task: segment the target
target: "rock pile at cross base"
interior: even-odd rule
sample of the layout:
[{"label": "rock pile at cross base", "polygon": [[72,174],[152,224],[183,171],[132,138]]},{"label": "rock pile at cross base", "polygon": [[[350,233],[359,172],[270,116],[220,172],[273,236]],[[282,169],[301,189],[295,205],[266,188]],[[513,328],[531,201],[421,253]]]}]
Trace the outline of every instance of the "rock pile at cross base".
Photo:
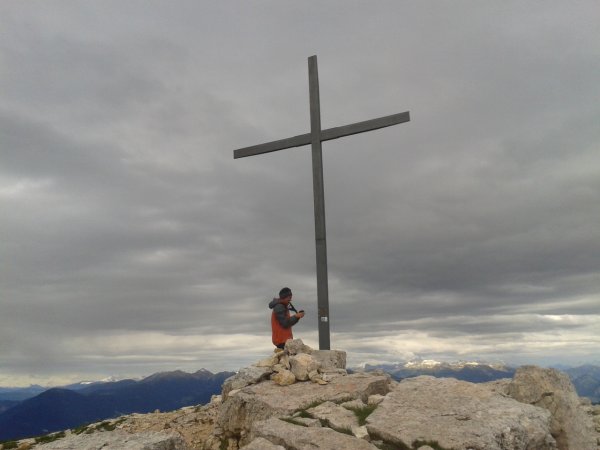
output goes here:
[{"label": "rock pile at cross base", "polygon": [[[568,377],[557,370],[527,366],[520,368],[513,379],[477,384],[452,379],[421,376],[396,382],[384,373],[346,373],[346,352],[313,350],[297,339],[287,342],[285,350],[240,371],[224,383],[221,396],[215,396],[210,404],[200,407],[191,407],[169,413],[136,414],[105,422],[111,430],[76,434],[68,431],[64,438],[34,447],[43,450],[75,449],[206,450],[304,450],[315,449],[338,450],[551,450],[600,450],[600,407],[578,397]],[[92,431],[102,428],[97,424],[88,426]]]}]

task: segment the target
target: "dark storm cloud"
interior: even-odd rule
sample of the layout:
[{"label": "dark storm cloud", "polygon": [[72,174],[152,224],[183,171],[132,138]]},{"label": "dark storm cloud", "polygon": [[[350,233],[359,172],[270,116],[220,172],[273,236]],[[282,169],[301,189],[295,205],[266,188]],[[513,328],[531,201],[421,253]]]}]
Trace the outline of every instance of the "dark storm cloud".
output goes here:
[{"label": "dark storm cloud", "polygon": [[1,5],[0,198],[3,260],[0,339],[1,383],[64,379],[108,374],[141,374],[163,369],[223,368],[226,357],[242,365],[270,350],[267,302],[283,285],[290,285],[308,315],[297,332],[316,346],[313,212],[310,149],[302,148],[234,161],[232,149],[309,132],[306,57],[318,53],[323,127],[333,127],[410,109],[413,121],[396,127],[323,143],[333,342],[349,351],[352,362],[415,357],[512,359],[524,362],[598,361],[598,275],[600,271],[598,126],[598,13],[591,2],[575,8],[555,2],[536,9],[517,3],[424,3],[329,4],[317,15],[304,5],[231,3],[226,4],[114,2],[87,4],[5,2]]}]

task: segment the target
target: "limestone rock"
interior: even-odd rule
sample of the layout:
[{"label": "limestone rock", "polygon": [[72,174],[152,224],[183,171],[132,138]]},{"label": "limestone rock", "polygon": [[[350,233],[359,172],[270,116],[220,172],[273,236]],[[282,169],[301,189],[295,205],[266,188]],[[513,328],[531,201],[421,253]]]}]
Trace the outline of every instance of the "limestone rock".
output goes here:
[{"label": "limestone rock", "polygon": [[272,368],[274,372],[281,372],[285,370],[290,370],[281,364],[277,364],[272,367]]},{"label": "limestone rock", "polygon": [[532,366],[523,366],[517,370],[513,379],[509,386],[508,392],[511,397],[519,401],[541,407],[552,413],[551,431],[557,442],[558,448],[562,450],[573,449],[594,449],[597,444],[593,435],[594,429],[591,417],[585,411],[572,383],[567,375],[554,369],[548,369]]},{"label": "limestone rock", "polygon": [[328,382],[329,381],[323,379],[323,375],[316,370],[314,370],[308,374],[310,381],[323,385],[327,384]]},{"label": "limestone rock", "polygon": [[341,406],[348,409],[361,409],[365,407],[367,405],[360,399],[356,399],[351,401],[345,402],[340,405]]},{"label": "limestone rock", "polygon": [[337,432],[329,428],[319,427],[309,428],[288,423],[276,418],[272,418],[265,421],[261,421],[254,424],[251,435],[256,438],[261,437],[265,438],[269,441],[283,446],[287,449],[296,450],[312,449],[327,450],[377,450],[377,447],[362,439],[349,435]]},{"label": "limestone rock", "polygon": [[[219,408],[219,404],[215,403],[210,403],[203,406],[186,407],[178,410],[157,415],[153,414],[134,414],[115,419],[112,421],[118,430],[124,431],[131,434],[137,434],[151,431],[162,432],[167,425],[169,430],[178,433],[183,438],[189,448],[197,449],[201,447],[209,436],[213,433],[214,427],[214,423],[218,415]],[[90,424],[90,428],[95,427]]]},{"label": "limestone rock", "polygon": [[314,350],[310,347],[304,344],[301,339],[289,339],[285,344],[284,351],[289,355],[295,355],[303,353],[306,354],[311,354]]},{"label": "limestone rock", "polygon": [[271,367],[279,363],[279,359],[277,355],[275,354],[265,359],[261,360],[254,364],[254,366],[259,367]]},{"label": "limestone rock", "polygon": [[290,369],[290,365],[289,356],[285,353],[281,353],[279,356],[279,365],[281,365],[285,368],[289,370]]},{"label": "limestone rock", "polygon": [[416,441],[437,441],[442,448],[501,450],[523,450],[527,449],[548,450],[556,448],[555,442],[549,432],[550,414],[543,409],[524,404],[492,391],[485,386],[452,379],[436,378],[427,375],[403,380],[383,401],[367,419],[367,429],[373,439],[379,439],[399,446],[406,445],[410,446]]},{"label": "limestone rock", "polygon": [[185,443],[181,436],[175,433],[155,432],[146,432],[134,434],[130,434],[120,430],[116,430],[111,432],[101,432],[88,434],[84,433],[80,434],[72,434],[62,439],[52,442],[36,446],[35,449],[46,450],[80,450],[82,449],[91,450],[188,450],[189,448]]},{"label": "limestone rock", "polygon": [[338,430],[346,430],[350,431],[355,427],[359,426],[357,417],[353,412],[332,402],[328,401],[307,410],[307,413],[316,418],[326,423],[331,428]]},{"label": "limestone rock", "polygon": [[323,381],[328,382],[334,379],[335,378],[341,377],[347,375],[347,374],[344,369],[344,373],[336,372],[328,372],[330,371],[325,372],[321,372],[320,374]]},{"label": "limestone rock", "polygon": [[364,426],[353,426],[351,430],[353,435],[358,438],[363,440],[370,441],[370,435],[369,435],[367,427],[363,425]]},{"label": "limestone rock", "polygon": [[225,380],[222,390],[223,399],[226,399],[230,391],[237,389],[241,389],[249,385],[255,384],[268,378],[272,371],[271,367],[262,367],[250,366],[242,369],[235,375]]},{"label": "limestone rock", "polygon": [[290,356],[289,360],[292,372],[298,381],[305,381],[309,379],[309,375],[312,371],[318,373],[318,369],[320,366],[317,360],[310,355],[305,353],[301,353],[296,355]]},{"label": "limestone rock", "polygon": [[280,386],[272,381],[267,381],[247,387],[234,396],[226,399],[220,408],[216,424],[222,436],[241,436],[242,432],[250,432],[253,423],[274,417],[291,416],[296,412],[307,408],[317,401],[323,402],[330,401],[339,403],[359,398],[366,401],[371,394],[386,394],[389,390],[389,378],[384,376],[376,376],[368,374],[358,373],[333,379],[329,384],[323,386],[311,383],[297,383],[287,386]]},{"label": "limestone rock", "polygon": [[249,444],[241,448],[240,450],[285,450],[285,447],[280,445],[276,445],[264,438],[260,437],[254,440]]},{"label": "limestone rock", "polygon": [[288,370],[284,369],[276,373],[270,378],[277,384],[281,386],[287,386],[295,383],[296,379],[295,374]]},{"label": "limestone rock", "polygon": [[307,427],[320,427],[322,426],[320,420],[312,418],[298,417],[293,420]]},{"label": "limestone rock", "polygon": [[313,350],[311,354],[319,363],[321,371],[325,372],[329,370],[340,369],[346,369],[346,352],[339,350]]},{"label": "limestone rock", "polygon": [[377,405],[381,403],[384,399],[385,397],[379,394],[375,394],[368,397],[367,404],[370,405]]}]

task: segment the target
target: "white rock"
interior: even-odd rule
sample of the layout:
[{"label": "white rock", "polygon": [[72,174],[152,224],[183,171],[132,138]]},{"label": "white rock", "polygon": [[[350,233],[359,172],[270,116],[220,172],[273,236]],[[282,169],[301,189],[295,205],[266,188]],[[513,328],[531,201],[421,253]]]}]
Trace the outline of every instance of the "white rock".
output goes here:
[{"label": "white rock", "polygon": [[370,436],[368,432],[367,427],[363,425],[364,426],[358,426],[352,427],[351,431],[352,431],[353,435],[359,439],[364,439],[362,440],[370,441]]},{"label": "white rock", "polygon": [[306,412],[313,417],[319,419],[327,424],[331,428],[339,430],[346,430],[350,431],[354,428],[359,426],[357,417],[353,412],[332,402],[325,402],[317,406],[309,409]]},{"label": "white rock", "polygon": [[314,350],[310,347],[304,344],[301,339],[291,339],[286,342],[285,347],[285,352],[289,355],[295,355],[303,353],[307,354],[311,354]]},{"label": "white rock", "polygon": [[318,372],[319,365],[318,361],[308,354],[301,353],[289,357],[290,365],[290,369],[298,381],[305,381],[309,379],[309,373],[314,372]]},{"label": "white rock", "polygon": [[287,386],[295,383],[296,379],[295,374],[290,371],[285,369],[273,375],[271,378],[275,383],[281,386]]},{"label": "white rock", "polygon": [[367,403],[369,405],[378,405],[383,401],[385,397],[384,396],[379,394],[377,394],[369,396]]},{"label": "white rock", "polygon": [[274,355],[259,361],[258,362],[254,364],[254,366],[259,367],[271,367],[278,363],[280,359],[276,356],[278,355]]},{"label": "white rock", "polygon": [[535,406],[524,404],[492,391],[485,386],[447,378],[436,378],[428,376],[404,379],[393,391],[386,395],[383,401],[367,419],[367,427],[372,439],[380,439],[398,445],[411,445],[416,441],[437,441],[443,448],[501,450],[523,450],[527,449],[546,450],[556,449],[556,444],[550,433],[550,416],[549,412]]}]

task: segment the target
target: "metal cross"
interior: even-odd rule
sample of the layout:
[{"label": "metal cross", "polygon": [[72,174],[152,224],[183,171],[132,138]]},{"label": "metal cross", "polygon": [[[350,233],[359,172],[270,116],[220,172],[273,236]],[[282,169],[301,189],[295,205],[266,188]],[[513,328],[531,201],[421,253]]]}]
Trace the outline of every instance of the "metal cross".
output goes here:
[{"label": "metal cross", "polygon": [[310,117],[311,129],[310,133],[235,150],[234,159],[246,157],[311,144],[312,148],[312,159],[315,229],[317,280],[318,319],[319,329],[319,349],[324,350],[330,350],[330,341],[327,257],[325,215],[323,175],[321,142],[342,137],[382,128],[410,121],[409,111],[343,126],[322,130],[321,128],[317,57],[313,56],[308,58],[309,78]]}]

